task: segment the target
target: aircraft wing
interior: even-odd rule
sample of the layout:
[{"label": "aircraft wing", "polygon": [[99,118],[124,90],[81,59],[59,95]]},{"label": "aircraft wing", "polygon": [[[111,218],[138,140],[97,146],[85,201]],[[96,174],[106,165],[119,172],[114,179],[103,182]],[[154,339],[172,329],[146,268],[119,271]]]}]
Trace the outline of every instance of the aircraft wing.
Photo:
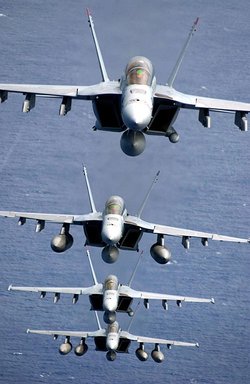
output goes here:
[{"label": "aircraft wing", "polygon": [[182,108],[197,109],[202,108],[206,108],[219,111],[239,111],[250,112],[250,103],[241,102],[229,100],[220,99],[203,97],[192,95],[182,93],[175,90],[175,89],[168,86],[161,85],[157,85],[156,90],[154,96],[156,100],[164,102],[164,100],[171,101]]},{"label": "aircraft wing", "polygon": [[212,298],[207,299],[205,298],[200,298],[190,297],[186,296],[172,295],[157,293],[138,291],[126,286],[121,286],[119,292],[119,294],[124,295],[128,295],[129,297],[150,300],[176,301],[177,303],[183,302],[187,302],[208,303],[214,303],[214,299]]},{"label": "aircraft wing", "polygon": [[120,337],[131,340],[132,341],[136,341],[139,343],[144,343],[159,344],[166,345],[169,347],[173,346],[171,345],[178,346],[195,347],[199,347],[199,344],[197,343],[184,342],[172,340],[158,338],[154,338],[141,336],[134,335],[128,332],[124,331],[120,331]]},{"label": "aircraft wing", "polygon": [[93,337],[106,337],[106,331],[105,329],[101,329],[96,331],[68,331],[48,330],[35,330],[27,329],[27,333],[37,334],[46,335],[50,335],[55,337],[59,336],[72,337],[78,337],[82,338]]},{"label": "aircraft wing", "polygon": [[154,96],[155,103],[161,108],[174,109],[178,110],[180,108],[195,109],[199,110],[199,120],[204,127],[211,127],[211,121],[209,111],[226,112],[235,112],[235,118],[234,122],[236,126],[238,126],[240,130],[245,131],[248,129],[247,122],[247,113],[250,112],[250,103],[248,103],[231,100],[218,99],[185,94],[177,91],[173,88],[168,86],[161,85],[157,85]]},{"label": "aircraft wing", "polygon": [[0,217],[15,218],[19,218],[19,223],[24,224],[27,219],[35,220],[45,222],[45,221],[49,222],[58,223],[65,223],[78,225],[82,225],[84,222],[94,220],[102,220],[102,215],[96,212],[83,215],[76,215],[60,214],[38,213],[25,212],[7,211],[0,211]]},{"label": "aircraft wing", "polygon": [[192,230],[174,227],[156,224],[145,221],[137,217],[128,215],[125,222],[128,227],[131,226],[131,228],[136,227],[140,228],[141,231],[146,232],[153,233],[159,235],[166,235],[171,236],[182,237],[182,242],[184,247],[188,248],[187,243],[188,239],[192,237],[197,238],[201,238],[203,245],[207,245],[208,240],[224,241],[240,243],[250,243],[250,238],[242,238],[226,236],[212,233]]},{"label": "aircraft wing", "polygon": [[195,231],[193,230],[177,228],[168,226],[160,225],[155,225],[153,232],[153,233],[172,236],[187,237],[194,237],[208,240],[208,239],[220,241],[224,241],[242,243],[249,243],[250,239],[226,236],[207,232]]},{"label": "aircraft wing", "polygon": [[61,294],[86,295],[99,294],[103,294],[102,284],[99,284],[84,288],[78,287],[71,287],[73,288],[67,287],[40,287],[16,286],[10,285],[8,288],[9,291],[16,291],[31,292],[35,292],[44,294],[48,293]]},{"label": "aircraft wing", "polygon": [[101,95],[120,95],[121,93],[118,81],[109,81],[107,82],[102,82],[98,84],[87,86],[63,85],[53,85],[31,84],[0,84],[0,97],[5,95],[4,100],[6,100],[6,96],[8,92],[14,93],[31,94],[46,97],[68,97],[76,99],[91,99]]}]

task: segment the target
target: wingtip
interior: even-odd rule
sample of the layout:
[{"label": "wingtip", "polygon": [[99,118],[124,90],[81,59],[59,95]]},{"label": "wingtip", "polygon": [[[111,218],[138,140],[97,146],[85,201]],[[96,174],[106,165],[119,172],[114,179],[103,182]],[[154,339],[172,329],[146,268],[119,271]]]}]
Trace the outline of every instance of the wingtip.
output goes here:
[{"label": "wingtip", "polygon": [[196,347],[199,348],[200,347],[199,343],[196,343]]},{"label": "wingtip", "polygon": [[27,334],[30,333],[30,329],[27,329],[26,332]]},{"label": "wingtip", "polygon": [[214,304],[215,304],[215,302],[214,298],[211,298],[211,303]]},{"label": "wingtip", "polygon": [[12,284],[10,284],[8,288],[8,290],[9,292],[12,288]]}]

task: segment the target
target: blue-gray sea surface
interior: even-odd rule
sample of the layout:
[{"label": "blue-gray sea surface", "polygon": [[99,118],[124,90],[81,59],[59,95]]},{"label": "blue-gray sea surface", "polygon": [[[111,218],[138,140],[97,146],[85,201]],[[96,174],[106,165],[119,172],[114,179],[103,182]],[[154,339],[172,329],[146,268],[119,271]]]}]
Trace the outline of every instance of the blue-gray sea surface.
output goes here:
[{"label": "blue-gray sea surface", "polygon": [[[89,351],[82,359],[72,354],[64,357],[58,354],[59,340],[25,333],[27,328],[50,329],[96,330],[95,316],[89,309],[88,298],[81,298],[74,307],[66,294],[55,306],[50,295],[42,302],[36,294],[7,292],[8,284],[68,286],[87,286],[93,284],[84,249],[84,238],[81,228],[71,228],[75,244],[66,253],[59,255],[52,252],[49,241],[59,230],[59,226],[49,223],[41,234],[34,233],[34,222],[19,228],[15,220],[1,218],[0,224],[1,264],[0,295],[1,318],[0,383],[107,383],[213,383],[230,384],[250,382],[249,345],[250,340],[249,275],[250,261],[248,245],[212,242],[205,249],[198,240],[193,240],[189,251],[184,251],[180,239],[166,238],[173,255],[173,263],[163,266],[155,263],[148,250],[157,239],[146,234],[139,245],[145,254],[133,284],[134,289],[215,298],[216,304],[186,304],[180,309],[172,304],[166,313],[159,303],[152,302],[148,311],[141,304],[130,331],[141,335],[199,342],[200,348],[173,348],[169,351],[163,349],[166,358],[163,364],[157,364],[151,359],[142,364],[133,353],[137,347],[133,344],[128,355],[119,355],[114,363],[107,362],[104,353],[94,351],[93,340],[88,340]],[[95,121],[90,102],[73,101],[72,110],[66,117],[58,117],[59,100],[38,98],[35,109],[28,114],[21,113],[23,95],[9,95],[8,101],[0,106],[0,210],[12,210],[78,214],[89,212],[89,204],[82,172],[82,163],[86,164],[97,207],[102,210],[106,198],[112,194],[124,196],[129,213],[136,212],[157,169],[162,171],[143,213],[143,218],[158,223],[242,237],[249,237],[250,174],[250,133],[240,132],[234,125],[234,114],[212,113],[212,129],[204,129],[199,122],[197,111],[181,111],[175,125],[182,139],[174,146],[165,138],[148,136],[146,151],[138,158],[129,158],[120,151],[120,134],[91,131]],[[161,0],[151,1],[21,0],[0,1],[1,82],[81,85],[98,83],[101,79],[85,11],[87,5],[91,8],[110,79],[119,79],[129,57],[139,54],[147,56],[154,64],[158,82],[165,84],[193,21],[200,15],[200,22],[175,83],[175,88],[188,93],[249,102],[250,68],[250,3],[245,0],[175,1]],[[110,266],[103,262],[98,247],[91,250],[98,280],[103,281],[108,273],[116,273],[122,283],[127,283],[137,259],[138,253],[121,251],[118,262]],[[119,315],[119,322],[125,330],[130,319],[126,315]]]}]

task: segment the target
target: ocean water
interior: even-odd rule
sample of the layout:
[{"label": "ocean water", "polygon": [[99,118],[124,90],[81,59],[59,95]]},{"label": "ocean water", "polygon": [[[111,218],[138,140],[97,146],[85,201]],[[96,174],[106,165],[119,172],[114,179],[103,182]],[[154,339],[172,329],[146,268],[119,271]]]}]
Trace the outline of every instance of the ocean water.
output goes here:
[{"label": "ocean water", "polygon": [[[140,305],[130,331],[141,335],[199,342],[200,348],[173,348],[169,351],[164,349],[166,361],[159,365],[150,360],[142,364],[133,354],[137,346],[133,344],[128,355],[119,355],[114,363],[107,362],[104,353],[95,353],[93,341],[88,340],[89,352],[79,359],[73,353],[63,357],[57,352],[61,340],[54,341],[50,337],[26,334],[26,328],[50,329],[95,330],[97,326],[87,298],[81,298],[74,307],[69,297],[64,295],[56,306],[49,295],[42,302],[36,294],[7,292],[8,284],[26,285],[89,286],[92,282],[84,248],[84,238],[81,228],[72,228],[74,246],[60,256],[50,250],[50,240],[59,230],[59,226],[51,224],[40,234],[34,233],[34,222],[19,228],[14,220],[0,219],[1,262],[0,297],[1,317],[0,382],[9,384],[91,382],[150,383],[156,380],[161,383],[250,383],[249,283],[250,258],[248,245],[210,242],[208,249],[202,247],[199,241],[192,240],[189,252],[183,249],[180,239],[167,238],[166,242],[172,251],[173,262],[166,266],[158,265],[150,256],[149,249],[156,239],[145,234],[140,245],[144,255],[133,284],[134,289],[215,298],[216,305],[186,304],[180,309],[172,304],[166,313],[159,303],[152,302],[148,311]],[[108,196],[118,194],[124,197],[129,213],[136,212],[157,170],[162,171],[143,213],[143,218],[158,223],[249,238],[250,174],[249,133],[241,132],[234,125],[234,115],[212,113],[212,129],[204,129],[198,121],[198,114],[194,111],[181,111],[174,126],[182,138],[176,146],[161,137],[147,137],[146,151],[138,158],[129,158],[122,153],[119,146],[120,134],[91,131],[95,122],[90,102],[73,102],[71,112],[65,117],[58,117],[59,101],[38,98],[36,108],[26,115],[21,112],[23,96],[9,94],[9,99],[0,106],[0,209],[77,214],[89,212],[89,204],[82,172],[82,163],[86,164],[96,204],[101,211]],[[95,84],[101,80],[92,40],[85,13],[87,5],[91,10],[110,79],[119,79],[129,57],[139,54],[147,56],[154,64],[158,83],[165,83],[194,20],[199,15],[200,23],[176,80],[174,88],[187,93],[249,102],[250,71],[249,26],[250,4],[244,0],[202,1],[110,1],[24,0],[0,1],[1,82],[55,84]],[[92,248],[91,253],[99,282],[110,273],[115,273],[123,284],[127,283],[138,257],[137,253],[121,251],[118,262],[110,266],[103,262],[98,248]],[[129,317],[120,315],[118,319],[124,330],[128,326]]]}]

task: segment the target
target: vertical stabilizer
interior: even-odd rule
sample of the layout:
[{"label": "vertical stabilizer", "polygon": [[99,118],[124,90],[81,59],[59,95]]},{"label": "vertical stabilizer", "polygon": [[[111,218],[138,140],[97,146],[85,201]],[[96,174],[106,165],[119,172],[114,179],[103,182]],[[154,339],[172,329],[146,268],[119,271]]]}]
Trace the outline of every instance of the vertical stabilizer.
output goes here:
[{"label": "vertical stabilizer", "polygon": [[97,323],[99,330],[101,330],[102,329],[99,318],[97,311],[93,311],[95,312],[95,315]]},{"label": "vertical stabilizer", "polygon": [[87,7],[87,12],[88,20],[91,31],[95,46],[99,64],[102,76],[102,80],[105,82],[108,82],[109,80],[105,66],[100,48],[97,37],[95,32],[93,19],[88,8]]},{"label": "vertical stabilizer", "polygon": [[138,209],[137,217],[141,218],[140,217],[147,201],[150,194],[155,183],[157,182],[159,174],[160,174],[160,172],[159,170],[156,174],[156,175],[153,180],[152,184],[151,184],[149,189],[143,201],[139,210]]},{"label": "vertical stabilizer", "polygon": [[141,251],[136,264],[131,276],[129,282],[128,281],[128,286],[130,287],[134,278],[135,274],[142,259],[143,253],[143,251]]},{"label": "vertical stabilizer", "polygon": [[88,193],[91,209],[93,213],[97,212],[96,209],[94,202],[93,196],[92,193],[89,182],[87,172],[87,170],[85,166],[83,166],[83,172],[85,179]]},{"label": "vertical stabilizer", "polygon": [[99,284],[98,283],[95,273],[91,258],[89,250],[87,248],[86,252],[90,266],[93,279],[95,285]]},{"label": "vertical stabilizer", "polygon": [[186,41],[182,49],[174,68],[168,80],[167,85],[170,87],[172,87],[175,79],[180,67],[191,39],[193,35],[196,30],[197,25],[199,20],[198,16],[193,25]]},{"label": "vertical stabilizer", "polygon": [[132,317],[131,318],[131,319],[128,325],[127,332],[129,332],[133,322],[136,314],[139,308],[141,302],[140,300],[137,304],[136,308]]}]

